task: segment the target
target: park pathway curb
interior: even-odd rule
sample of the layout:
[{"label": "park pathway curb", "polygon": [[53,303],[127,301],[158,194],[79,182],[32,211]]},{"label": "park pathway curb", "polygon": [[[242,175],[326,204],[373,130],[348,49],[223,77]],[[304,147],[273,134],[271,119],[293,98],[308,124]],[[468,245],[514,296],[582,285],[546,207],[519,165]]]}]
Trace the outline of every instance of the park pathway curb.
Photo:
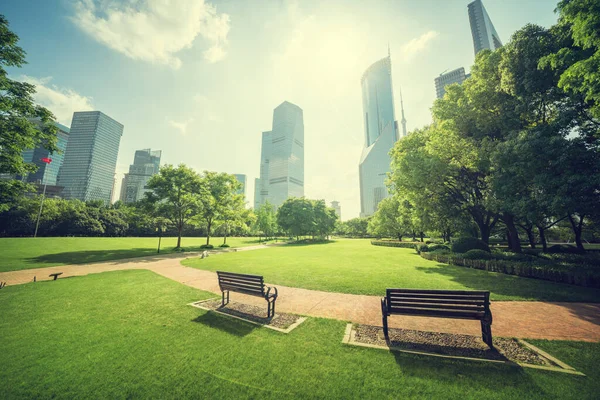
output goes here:
[{"label": "park pathway curb", "polygon": [[[495,336],[536,339],[569,340],[593,342],[600,342],[600,303],[536,302],[508,301],[493,301],[491,307],[494,319],[492,329]],[[25,284],[33,281],[34,275],[38,281],[53,279],[48,275],[58,272],[63,272],[60,278],[120,270],[145,269],[188,286],[207,291],[220,294],[216,274],[212,272],[183,266],[180,262],[186,258],[197,257],[200,253],[177,253],[166,255],[143,257],[88,264],[62,266],[4,272],[0,272],[0,282],[5,282],[9,285]],[[282,312],[337,319],[362,324],[381,325],[380,297],[319,291],[276,285],[279,291],[277,310]],[[390,319],[390,327],[430,331],[479,335],[480,331],[479,322],[473,321],[405,316],[395,316]],[[264,300],[249,296],[233,293],[232,300],[261,306],[265,305]],[[269,246],[260,245],[237,249],[237,251],[264,249]]]}]

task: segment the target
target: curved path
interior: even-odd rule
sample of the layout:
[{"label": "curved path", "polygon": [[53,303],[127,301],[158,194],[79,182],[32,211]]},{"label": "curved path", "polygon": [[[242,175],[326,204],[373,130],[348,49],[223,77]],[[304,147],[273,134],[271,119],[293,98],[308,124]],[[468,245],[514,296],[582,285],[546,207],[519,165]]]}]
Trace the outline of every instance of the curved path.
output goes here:
[{"label": "curved path", "polygon": [[[492,329],[495,336],[543,339],[600,342],[600,303],[591,303],[496,301],[491,306],[494,319]],[[39,280],[50,280],[49,273],[62,272],[61,278],[118,270],[145,269],[194,288],[220,294],[216,273],[183,266],[179,263],[182,259],[199,255],[191,253],[165,255],[136,258],[89,264],[61,266],[5,272],[0,273],[0,281],[12,285],[28,283],[33,281],[34,276]],[[277,303],[277,311],[301,314],[317,317],[333,318],[362,324],[381,325],[380,297],[318,291],[277,285],[279,296]],[[471,321],[422,317],[394,316],[390,318],[390,326],[399,328],[480,335],[479,321]],[[267,307],[263,299],[231,292],[231,300]],[[260,245],[238,249],[238,251],[262,249],[268,246]]]}]

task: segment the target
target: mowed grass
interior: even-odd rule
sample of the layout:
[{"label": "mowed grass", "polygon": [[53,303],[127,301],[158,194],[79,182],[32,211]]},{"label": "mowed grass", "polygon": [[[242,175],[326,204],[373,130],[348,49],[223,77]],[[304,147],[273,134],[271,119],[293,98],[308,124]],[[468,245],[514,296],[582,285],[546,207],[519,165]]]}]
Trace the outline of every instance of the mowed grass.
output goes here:
[{"label": "mowed grass", "polygon": [[1,398],[215,398],[227,399],[268,398],[365,398],[524,399],[595,399],[600,391],[600,344],[586,343],[531,341],[589,376],[585,377],[494,364],[443,359],[346,346],[341,343],[345,322],[311,318],[288,335],[194,308],[185,304],[213,295],[176,283],[146,270],[114,272],[7,287],[0,291],[0,335],[2,339]]},{"label": "mowed grass", "polygon": [[[92,238],[82,237],[41,237],[39,238],[0,238],[0,272],[72,264],[78,264],[145,256],[156,255],[158,246],[158,238],[148,237],[132,237],[112,238],[96,237]],[[182,247],[188,251],[199,250],[199,246],[206,244],[206,238],[196,237],[192,238],[182,238]],[[257,238],[227,238],[227,243],[232,247],[247,246],[257,244]],[[170,237],[161,238],[161,254],[172,253],[178,238]],[[214,237],[211,241],[215,248],[223,242],[223,238]]]},{"label": "mowed grass", "polygon": [[183,265],[212,271],[219,270],[234,272],[264,275],[266,281],[272,284],[335,292],[372,295],[383,295],[388,287],[430,289],[489,290],[493,300],[525,300],[585,302],[600,302],[600,290],[550,282],[448,265],[423,259],[411,249],[372,246],[369,240],[341,240],[325,244],[305,245],[287,245],[268,249],[225,254],[204,259],[195,258],[184,260]]}]

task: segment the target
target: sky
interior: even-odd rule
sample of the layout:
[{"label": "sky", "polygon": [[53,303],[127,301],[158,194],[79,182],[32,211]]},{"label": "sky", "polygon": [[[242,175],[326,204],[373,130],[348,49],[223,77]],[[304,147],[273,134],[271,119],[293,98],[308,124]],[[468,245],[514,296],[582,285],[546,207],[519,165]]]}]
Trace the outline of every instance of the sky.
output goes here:
[{"label": "sky", "polygon": [[[358,217],[360,209],[358,164],[364,140],[360,78],[369,65],[391,53],[396,119],[400,120],[400,89],[403,97],[408,131],[431,123],[430,109],[435,97],[434,78],[446,70],[464,67],[468,72],[475,58],[467,11],[469,1],[457,0],[234,0],[3,0],[0,11],[9,21],[11,30],[21,37],[19,44],[27,53],[28,65],[9,69],[10,77],[37,84],[36,101],[50,109],[61,123],[70,126],[73,111],[100,110],[124,125],[116,171],[117,191],[137,149],[163,150],[161,164],[186,164],[200,172],[206,170],[247,175],[247,202],[253,205],[254,179],[259,176],[261,132],[271,130],[273,108],[288,100],[304,110],[305,146],[305,197],[340,202],[343,220]],[[486,0],[482,1],[503,43],[517,30],[529,22],[548,27],[556,22],[556,0]]]}]

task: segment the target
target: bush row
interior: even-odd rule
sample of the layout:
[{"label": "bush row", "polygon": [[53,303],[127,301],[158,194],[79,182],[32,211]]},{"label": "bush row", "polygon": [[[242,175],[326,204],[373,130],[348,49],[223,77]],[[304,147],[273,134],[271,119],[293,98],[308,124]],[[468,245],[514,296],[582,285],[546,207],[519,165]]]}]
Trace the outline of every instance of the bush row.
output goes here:
[{"label": "bush row", "polygon": [[409,248],[413,249],[418,245],[422,243],[420,242],[406,242],[390,241],[376,240],[372,240],[371,243],[372,245],[381,246],[393,247],[404,248]]},{"label": "bush row", "polygon": [[461,254],[447,254],[439,253],[421,252],[420,254],[423,258],[453,265],[519,276],[546,280],[555,282],[564,283],[593,288],[600,288],[600,274],[598,271],[583,270],[571,270],[549,265],[539,265],[529,262],[523,262],[503,260],[492,260],[472,259],[466,258]]}]

